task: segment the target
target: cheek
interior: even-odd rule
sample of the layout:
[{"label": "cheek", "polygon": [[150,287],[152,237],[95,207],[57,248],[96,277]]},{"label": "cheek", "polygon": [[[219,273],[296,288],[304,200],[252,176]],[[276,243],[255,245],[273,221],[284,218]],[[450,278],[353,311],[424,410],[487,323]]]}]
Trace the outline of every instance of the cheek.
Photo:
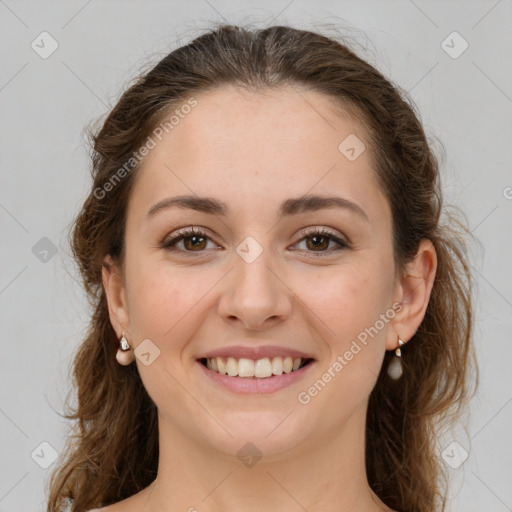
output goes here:
[{"label": "cheek", "polygon": [[134,263],[131,268],[132,272],[128,279],[130,294],[130,318],[131,326],[139,339],[147,338],[162,342],[167,339],[179,340],[183,334],[183,329],[189,322],[189,318],[194,306],[198,303],[206,288],[204,283],[200,286],[201,280],[196,279],[187,272],[178,271],[171,266],[160,263],[146,262]]},{"label": "cheek", "polygon": [[318,408],[318,415],[325,424],[321,428],[334,427],[351,415],[356,408],[363,406],[375,385],[384,358],[386,333],[393,315],[388,314],[390,298],[386,283],[376,280],[374,275],[370,274],[363,276],[355,272],[332,275],[323,291],[310,292],[304,301],[315,313],[318,317],[315,321],[316,331],[321,337],[319,343],[327,348],[317,374],[310,382],[305,382],[298,399],[301,404],[311,403],[313,408]]},{"label": "cheek", "polygon": [[[386,334],[395,313],[392,309],[393,273],[393,264],[390,258],[377,257],[368,253],[359,257],[355,263],[334,267],[327,273],[324,268],[316,279],[305,278],[301,285],[303,292],[302,299],[306,306],[315,313],[312,317],[316,327],[316,331],[321,338],[318,342],[327,347],[326,357],[322,365],[321,372],[331,372],[325,379],[331,379],[333,384],[328,386],[337,393],[352,390],[350,400],[357,402],[366,397],[372,389],[380,369],[385,351]],[[356,388],[359,393],[352,393]],[[333,367],[335,360],[339,363]],[[313,281],[316,286],[310,286]],[[333,379],[332,374],[338,376]]]},{"label": "cheek", "polygon": [[373,325],[391,304],[391,281],[385,277],[391,275],[389,270],[384,271],[382,265],[371,261],[364,262],[362,257],[358,265],[353,264],[333,267],[329,272],[324,269],[314,277],[305,275],[298,286],[301,291],[300,297],[309,310],[315,313],[312,317],[316,324],[322,325],[321,334],[325,340],[335,340],[332,344],[337,345],[341,348],[346,345],[347,340],[351,340],[367,327]]}]

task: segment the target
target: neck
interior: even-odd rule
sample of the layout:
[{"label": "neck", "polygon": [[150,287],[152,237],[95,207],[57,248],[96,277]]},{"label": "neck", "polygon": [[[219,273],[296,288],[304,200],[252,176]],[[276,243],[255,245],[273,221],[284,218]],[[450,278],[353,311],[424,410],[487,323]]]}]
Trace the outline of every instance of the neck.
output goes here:
[{"label": "neck", "polygon": [[[159,430],[160,442],[158,476],[153,484],[146,491],[144,512],[170,512],[176,510],[196,512],[236,511],[255,512],[267,509],[283,512],[295,512],[299,510],[330,512],[373,512],[389,510],[371,490],[367,482],[364,453],[365,408],[350,417],[342,428],[335,431],[323,431],[318,437],[311,436],[299,445],[283,453],[262,456],[259,460],[251,459],[251,447],[247,458],[227,454],[204,442],[176,429],[170,422],[159,416]],[[241,448],[248,443],[246,439],[237,444]]]}]

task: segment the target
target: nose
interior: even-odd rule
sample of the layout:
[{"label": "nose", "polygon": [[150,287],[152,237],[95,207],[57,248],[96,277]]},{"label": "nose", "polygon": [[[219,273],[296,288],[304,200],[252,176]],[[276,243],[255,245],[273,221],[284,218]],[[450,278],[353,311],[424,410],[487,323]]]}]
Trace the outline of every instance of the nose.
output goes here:
[{"label": "nose", "polygon": [[269,258],[265,257],[269,251],[265,249],[256,260],[249,263],[242,258],[236,255],[233,268],[224,281],[224,289],[219,302],[218,313],[225,320],[231,322],[240,322],[247,330],[261,330],[286,319],[292,311],[293,299],[293,293],[278,273],[271,268]]}]

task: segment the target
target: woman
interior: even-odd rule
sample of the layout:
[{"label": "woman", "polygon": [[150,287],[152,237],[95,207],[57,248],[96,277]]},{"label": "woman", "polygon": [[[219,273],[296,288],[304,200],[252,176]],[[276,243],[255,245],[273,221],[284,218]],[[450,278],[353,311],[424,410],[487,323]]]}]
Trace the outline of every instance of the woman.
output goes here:
[{"label": "woman", "polygon": [[442,199],[438,166],[414,109],[385,77],[339,42],[317,33],[280,26],[255,31],[225,24],[169,54],[125,92],[94,138],[94,184],[74,226],[72,246],[94,309],[89,331],[75,360],[74,374],[79,406],[67,417],[78,420],[76,433],[50,483],[49,511],[60,511],[67,500],[73,512],[100,508],[104,512],[309,510],[430,512],[445,510],[446,490],[436,444],[440,421],[452,421],[470,395],[468,374],[473,362],[471,274],[463,250],[465,228],[455,218],[441,225]]}]

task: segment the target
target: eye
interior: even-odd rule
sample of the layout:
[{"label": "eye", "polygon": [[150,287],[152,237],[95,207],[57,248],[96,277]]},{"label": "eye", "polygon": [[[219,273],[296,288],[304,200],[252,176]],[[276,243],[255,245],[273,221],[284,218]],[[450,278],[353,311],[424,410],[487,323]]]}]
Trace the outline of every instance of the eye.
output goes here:
[{"label": "eye", "polygon": [[178,230],[174,236],[165,240],[161,243],[161,248],[173,251],[177,251],[176,247],[179,243],[183,242],[184,249],[181,249],[181,252],[202,252],[206,247],[207,241],[209,238],[205,231],[204,231],[199,228],[185,228],[187,229]]},{"label": "eye", "polygon": [[[161,248],[168,250],[189,253],[202,253],[207,247],[208,240],[213,243],[207,233],[203,230],[199,228],[186,228],[177,231],[172,237],[168,238],[162,242]],[[349,243],[324,228],[320,229],[316,228],[311,230],[302,230],[299,234],[303,237],[298,243],[306,240],[306,251],[316,253],[317,256],[323,256],[323,253],[331,254],[333,252],[350,248]],[[332,248],[328,250],[331,242],[337,244],[338,248]],[[177,249],[178,244],[183,242],[183,246]]]},{"label": "eye", "polygon": [[[305,241],[306,249],[309,252],[317,253],[316,255],[321,256],[342,250],[350,248],[350,246],[348,242],[342,239],[335,234],[323,228],[317,228],[310,230],[302,230],[299,234],[303,237],[299,242]],[[338,245],[338,248],[334,248],[334,250],[327,250],[331,242],[333,242]]]}]

